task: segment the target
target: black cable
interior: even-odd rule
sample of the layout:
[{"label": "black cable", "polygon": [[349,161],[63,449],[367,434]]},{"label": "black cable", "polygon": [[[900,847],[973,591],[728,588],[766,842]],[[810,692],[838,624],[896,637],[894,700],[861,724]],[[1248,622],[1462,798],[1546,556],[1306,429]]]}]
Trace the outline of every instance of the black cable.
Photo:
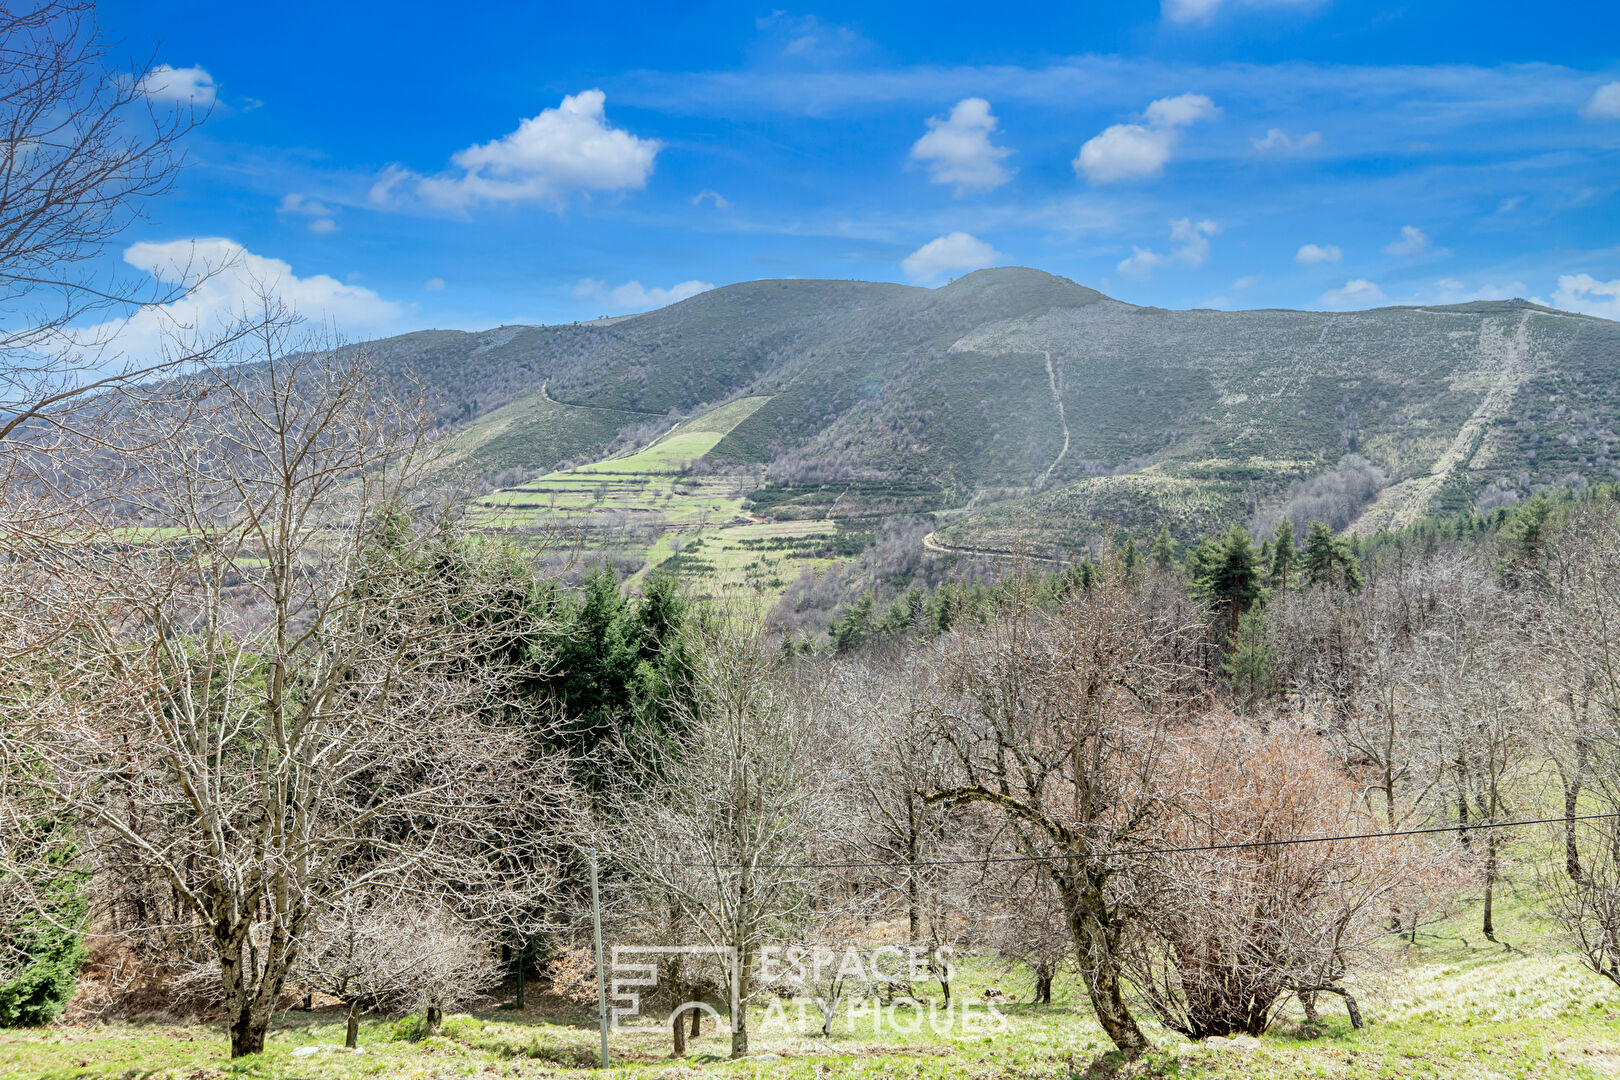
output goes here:
[{"label": "black cable", "polygon": [[1599,814],[1452,825],[1383,832],[1291,838],[1171,848],[1140,848],[1066,854],[885,862],[858,861],[796,864],[691,863],[663,862],[661,866],[686,869],[853,869],[1049,862],[1071,858],[1094,858],[1210,852],[1265,847],[1389,838],[1615,818],[1620,817],[1620,813]]}]

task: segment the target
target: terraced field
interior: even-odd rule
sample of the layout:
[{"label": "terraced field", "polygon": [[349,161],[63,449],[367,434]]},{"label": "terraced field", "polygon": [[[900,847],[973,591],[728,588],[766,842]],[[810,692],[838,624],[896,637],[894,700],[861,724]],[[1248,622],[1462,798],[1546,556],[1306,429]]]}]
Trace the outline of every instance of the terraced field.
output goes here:
[{"label": "terraced field", "polygon": [[548,473],[477,499],[472,509],[475,521],[489,529],[545,532],[589,554],[609,547],[641,553],[647,564],[630,579],[632,587],[657,567],[678,573],[703,596],[755,598],[768,604],[807,569],[823,570],[833,560],[829,544],[838,528],[830,518],[767,522],[745,511],[745,498],[753,485],[741,479],[692,474],[690,467],[708,454],[734,428],[770,399],[760,396],[738,399],[679,424],[639,451]]}]

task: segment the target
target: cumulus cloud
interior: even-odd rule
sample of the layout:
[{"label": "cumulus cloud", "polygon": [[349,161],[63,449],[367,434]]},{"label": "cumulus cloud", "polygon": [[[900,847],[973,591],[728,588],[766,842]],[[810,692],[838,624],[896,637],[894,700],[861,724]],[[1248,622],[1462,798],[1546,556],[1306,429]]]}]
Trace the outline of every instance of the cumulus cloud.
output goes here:
[{"label": "cumulus cloud", "polygon": [[1303,265],[1311,265],[1340,262],[1342,256],[1342,249],[1336,245],[1320,245],[1313,243],[1308,243],[1301,246],[1296,253],[1295,261]]},{"label": "cumulus cloud", "polygon": [[1298,136],[1291,136],[1284,129],[1273,127],[1262,137],[1250,137],[1251,144],[1259,152],[1292,152],[1313,148],[1321,144],[1323,135],[1318,131],[1311,131]]},{"label": "cumulus cloud", "polygon": [[1406,257],[1418,256],[1429,252],[1431,248],[1431,240],[1422,230],[1414,226],[1408,225],[1402,227],[1399,239],[1392,242],[1383,249],[1387,254]]},{"label": "cumulus cloud", "polygon": [[694,206],[699,206],[706,200],[711,200],[716,210],[725,210],[730,206],[730,202],[717,192],[711,189],[704,189],[691,198],[690,202]]},{"label": "cumulus cloud", "polygon": [[1341,287],[1324,293],[1319,299],[1320,306],[1330,308],[1363,308],[1382,303],[1387,298],[1378,284],[1365,279],[1353,279]]},{"label": "cumulus cloud", "polygon": [[1001,163],[1013,151],[993,144],[990,137],[997,129],[997,121],[986,99],[974,97],[959,101],[945,117],[935,116],[927,119],[928,132],[918,139],[909,154],[913,161],[926,163],[933,183],[956,184],[958,196],[966,189],[990,189],[1007,182],[1011,174]]},{"label": "cumulus cloud", "polygon": [[1144,114],[1149,123],[1158,127],[1180,127],[1189,125],[1201,120],[1217,118],[1221,112],[1206,95],[1188,93],[1174,97],[1156,100],[1150,103]]},{"label": "cumulus cloud", "polygon": [[396,166],[387,168],[370,190],[373,203],[385,207],[399,205],[407,193],[427,204],[442,209],[465,210],[476,205],[539,202],[561,207],[572,193],[643,189],[662,144],[610,126],[605,117],[605,93],[595,89],[564,97],[560,105],[521,122],[517,130],[490,142],[467,147],[451,156],[452,170],[427,178]]},{"label": "cumulus cloud", "polygon": [[[149,71],[139,82],[138,89],[154,101],[197,105],[204,108],[213,106],[217,99],[217,87],[211,75],[201,66],[176,68],[163,63]],[[128,85],[127,76],[123,85]]]},{"label": "cumulus cloud", "polygon": [[1161,0],[1161,13],[1168,21],[1185,23],[1211,21],[1224,7],[1269,8],[1301,8],[1314,6],[1319,0],[1244,0],[1229,4],[1227,0]]},{"label": "cumulus cloud", "polygon": [[603,280],[587,278],[579,281],[573,288],[575,298],[602,301],[614,314],[651,310],[684,300],[714,288],[712,283],[691,280],[666,288],[656,287],[648,288],[636,280],[611,288]]},{"label": "cumulus cloud", "polygon": [[431,291],[442,291],[446,286],[445,280],[441,277],[436,276],[427,280],[424,284],[424,289]]},{"label": "cumulus cloud", "polygon": [[1582,115],[1590,119],[1611,120],[1620,119],[1620,80],[1600,86],[1584,104],[1581,109]]},{"label": "cumulus cloud", "polygon": [[142,308],[128,318],[86,330],[86,340],[112,340],[112,350],[135,361],[157,358],[176,335],[209,334],[257,307],[260,290],[270,290],[290,308],[312,322],[330,322],[347,335],[370,334],[387,329],[402,315],[402,308],[369,289],[343,283],[324,273],[300,278],[286,261],[254,254],[236,242],[222,237],[136,243],[123,252],[124,262],[168,285],[193,286],[187,295],[173,303]]},{"label": "cumulus cloud", "polygon": [[1002,257],[991,245],[967,233],[958,231],[937,238],[925,244],[902,260],[902,267],[908,277],[917,282],[930,283],[948,275],[982,268],[992,264]]},{"label": "cumulus cloud", "polygon": [[1553,297],[1554,306],[1613,320],[1620,320],[1620,279],[1605,282],[1598,280],[1589,274],[1582,273],[1574,275],[1561,275],[1558,280],[1558,288]]},{"label": "cumulus cloud", "polygon": [[1195,222],[1188,218],[1172,219],[1170,233],[1171,249],[1168,255],[1133,246],[1133,254],[1118,264],[1117,270],[1129,278],[1146,279],[1158,268],[1180,265],[1195,267],[1202,265],[1209,255],[1211,248],[1210,237],[1220,232],[1217,222],[1207,219]]},{"label": "cumulus cloud", "polygon": [[1083,173],[1092,183],[1110,183],[1122,180],[1158,175],[1171,157],[1179,137],[1179,129],[1220,115],[1220,111],[1206,95],[1188,93],[1151,102],[1143,114],[1145,122],[1112,125],[1085,143],[1072,163],[1077,174]]}]

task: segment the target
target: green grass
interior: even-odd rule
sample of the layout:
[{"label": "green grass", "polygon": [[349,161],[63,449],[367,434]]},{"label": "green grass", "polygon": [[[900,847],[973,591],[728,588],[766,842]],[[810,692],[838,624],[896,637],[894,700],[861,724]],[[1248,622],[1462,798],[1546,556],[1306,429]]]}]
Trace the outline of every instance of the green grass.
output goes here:
[{"label": "green grass", "polygon": [[[1088,1012],[1080,984],[1071,976],[1059,980],[1051,1007],[1014,1003],[999,1008],[1006,1023],[940,1033],[877,1027],[872,1015],[836,1021],[831,1038],[821,1038],[815,1006],[792,1003],[751,1010],[753,1060],[727,1063],[728,1038],[709,1021],[683,1062],[670,1061],[666,1036],[617,1034],[612,1039],[614,1066],[607,1075],[592,1069],[598,1042],[588,1003],[550,1002],[526,1015],[496,1010],[447,1019],[443,1036],[414,1043],[394,1040],[391,1021],[369,1017],[362,1025],[361,1056],[329,1051],[296,1058],[295,1047],[342,1045],[342,1018],[334,1012],[279,1015],[263,1056],[232,1064],[219,1025],[131,1024],[0,1032],[0,1075],[60,1080],[83,1077],[141,1077],[205,1080],[220,1077],[319,1080],[342,1077],[598,1077],[604,1075],[664,1080],[712,1076],[807,1080],[829,1076],[994,1080],[1031,1077],[1098,1077],[1112,1075],[1108,1043]],[[1317,1039],[1300,1038],[1296,1016],[1286,1016],[1254,1047],[1201,1047],[1148,1024],[1157,1051],[1120,1075],[1203,1078],[1272,1077],[1288,1080],[1323,1077],[1381,1080],[1415,1077],[1598,1077],[1620,1075],[1620,992],[1566,957],[1536,946],[1517,953],[1453,932],[1478,914],[1472,911],[1420,938],[1418,947],[1390,945],[1390,972],[1359,987],[1369,1026],[1355,1032],[1332,1000],[1322,1006],[1329,1031]],[[982,1015],[983,989],[994,984],[1015,998],[1029,998],[1029,980],[985,958],[968,956],[959,969],[956,993]],[[1527,904],[1507,905],[1504,927],[1528,934],[1537,920]],[[924,1014],[938,987],[921,981],[915,986]],[[918,1014],[900,1009],[902,1024]]]}]

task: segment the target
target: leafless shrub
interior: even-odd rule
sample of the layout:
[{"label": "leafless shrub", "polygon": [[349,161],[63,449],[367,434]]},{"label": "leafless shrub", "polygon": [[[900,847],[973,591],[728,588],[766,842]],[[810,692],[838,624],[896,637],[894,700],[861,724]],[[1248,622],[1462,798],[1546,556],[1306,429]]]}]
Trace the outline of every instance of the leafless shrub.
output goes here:
[{"label": "leafless shrub", "polygon": [[[1164,764],[1182,793],[1175,807],[1162,815],[1152,845],[1166,852],[1142,856],[1132,874],[1134,918],[1127,939],[1125,969],[1163,1024],[1192,1038],[1263,1033],[1287,995],[1298,994],[1313,1006],[1315,995],[1325,992],[1343,997],[1354,1025],[1361,1026],[1360,1011],[1345,980],[1376,966],[1378,944],[1389,937],[1389,912],[1413,909],[1435,876],[1437,860],[1411,840],[1384,840],[1278,843],[1300,837],[1345,835],[1374,831],[1376,820],[1357,805],[1356,792],[1316,739],[1290,733],[1263,734],[1233,719],[1212,715],[1197,732],[1182,739]],[[1209,845],[1242,845],[1223,850],[1176,850]]]}]

